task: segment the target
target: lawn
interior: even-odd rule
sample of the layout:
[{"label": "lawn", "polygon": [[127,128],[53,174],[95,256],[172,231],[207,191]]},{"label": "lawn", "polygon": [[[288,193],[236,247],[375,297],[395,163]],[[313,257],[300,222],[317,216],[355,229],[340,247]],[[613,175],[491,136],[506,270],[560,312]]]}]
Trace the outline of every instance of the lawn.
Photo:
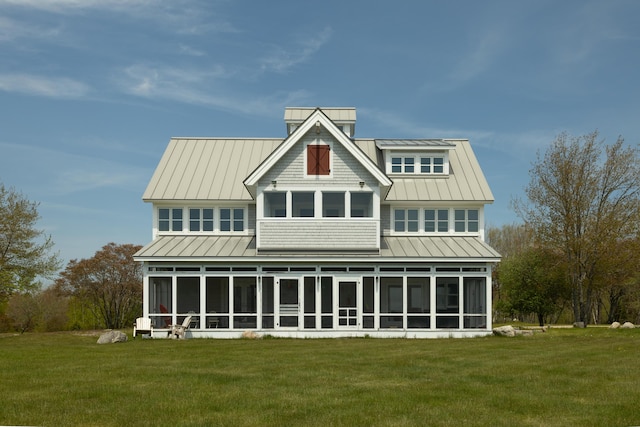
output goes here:
[{"label": "lawn", "polygon": [[515,426],[619,426],[640,425],[640,330],[609,330],[605,328],[555,329],[531,337],[415,340],[407,339],[332,339],[304,340],[282,339],[241,340],[192,339],[187,341],[139,339],[120,344],[96,345],[97,337],[73,333],[6,335],[0,337],[0,395],[0,425],[72,426],[77,425],[116,426],[174,425],[221,426],[274,425],[423,426]]}]

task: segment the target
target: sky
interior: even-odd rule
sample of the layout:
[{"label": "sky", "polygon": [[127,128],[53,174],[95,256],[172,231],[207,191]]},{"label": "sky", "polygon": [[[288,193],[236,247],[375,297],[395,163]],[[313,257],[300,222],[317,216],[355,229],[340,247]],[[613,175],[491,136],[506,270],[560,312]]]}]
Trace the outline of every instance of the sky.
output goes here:
[{"label": "sky", "polygon": [[285,137],[284,110],[286,106],[357,107],[356,138],[469,138],[496,200],[484,212],[489,227],[521,221],[509,206],[514,198],[523,196],[532,163],[562,131],[577,136],[598,130],[602,139],[612,143],[621,135],[631,146],[640,143],[640,2],[633,0],[585,1],[427,1],[324,0],[320,2],[291,1],[127,0],[0,0],[0,182],[39,204],[39,228],[51,236],[63,262],[90,257],[108,242],[146,244],[151,240],[151,206],[140,199],[171,136],[232,137]]}]

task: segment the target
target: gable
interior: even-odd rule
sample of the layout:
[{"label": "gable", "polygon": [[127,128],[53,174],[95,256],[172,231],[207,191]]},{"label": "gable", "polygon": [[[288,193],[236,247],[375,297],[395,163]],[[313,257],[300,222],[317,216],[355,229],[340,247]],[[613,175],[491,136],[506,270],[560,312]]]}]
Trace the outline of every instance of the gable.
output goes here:
[{"label": "gable", "polygon": [[[320,109],[316,109],[274,152],[245,179],[244,184],[255,198],[257,185],[287,154],[294,147],[303,139],[324,133],[330,136],[332,143],[340,146],[348,152],[355,162],[364,168],[381,187],[390,187],[393,183],[380,168],[361,150],[355,145],[353,141],[330,120]],[[317,154],[327,154],[331,160],[331,148],[321,153],[316,152],[311,155],[318,159]],[[311,168],[327,167],[326,162],[321,165],[317,164],[306,167],[305,173]],[[331,161],[329,159],[329,175],[331,172]],[[321,157],[322,163],[327,161],[326,157]]]}]

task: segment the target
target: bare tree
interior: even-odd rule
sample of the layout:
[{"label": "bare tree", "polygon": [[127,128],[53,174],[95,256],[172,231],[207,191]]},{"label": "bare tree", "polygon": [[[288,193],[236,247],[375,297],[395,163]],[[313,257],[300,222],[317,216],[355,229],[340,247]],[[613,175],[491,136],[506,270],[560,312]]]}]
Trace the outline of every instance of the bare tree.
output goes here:
[{"label": "bare tree", "polygon": [[142,247],[137,245],[108,243],[90,259],[71,260],[54,284],[55,288],[60,292],[72,295],[90,302],[89,306],[94,310],[96,317],[102,319],[106,328],[118,329],[130,325],[139,313],[142,301],[142,266],[133,260],[133,255]]},{"label": "bare tree", "polygon": [[528,201],[514,200],[514,206],[517,213],[534,232],[536,238],[542,246],[562,254],[566,265],[571,292],[574,318],[576,322],[589,323],[590,315],[600,283],[597,279],[610,264],[606,260],[621,241],[637,237],[640,224],[640,162],[637,149],[624,144],[624,140],[620,137],[613,145],[605,145],[596,132],[572,138],[565,133],[560,134],[545,153],[537,156],[530,171],[530,182],[526,190]]}]

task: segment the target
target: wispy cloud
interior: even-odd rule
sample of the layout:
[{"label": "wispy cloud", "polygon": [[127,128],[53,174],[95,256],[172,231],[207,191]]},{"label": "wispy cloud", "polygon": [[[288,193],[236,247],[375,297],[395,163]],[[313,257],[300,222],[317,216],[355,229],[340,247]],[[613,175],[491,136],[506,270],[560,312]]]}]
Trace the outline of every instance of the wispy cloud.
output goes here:
[{"label": "wispy cloud", "polygon": [[30,95],[54,98],[80,98],[86,96],[90,90],[89,86],[82,82],[64,77],[53,77],[23,74],[0,74],[0,91],[21,93]]},{"label": "wispy cloud", "polygon": [[135,64],[118,71],[114,77],[116,84],[127,94],[150,99],[159,99],[177,101],[187,104],[200,105],[231,111],[260,115],[272,115],[274,111],[278,111],[286,104],[300,101],[309,97],[308,91],[296,90],[288,92],[279,92],[269,95],[260,97],[245,95],[236,91],[232,93],[226,88],[228,80],[236,76],[236,72],[228,71],[223,66],[216,66],[205,69],[197,68],[177,68],[173,66],[155,66],[143,64]]},{"label": "wispy cloud", "polygon": [[280,46],[273,48],[273,52],[262,60],[261,69],[267,71],[284,72],[297,65],[309,61],[313,56],[317,52],[330,40],[333,32],[332,27],[326,27],[315,37],[301,41],[298,45],[290,47],[282,47]]}]

